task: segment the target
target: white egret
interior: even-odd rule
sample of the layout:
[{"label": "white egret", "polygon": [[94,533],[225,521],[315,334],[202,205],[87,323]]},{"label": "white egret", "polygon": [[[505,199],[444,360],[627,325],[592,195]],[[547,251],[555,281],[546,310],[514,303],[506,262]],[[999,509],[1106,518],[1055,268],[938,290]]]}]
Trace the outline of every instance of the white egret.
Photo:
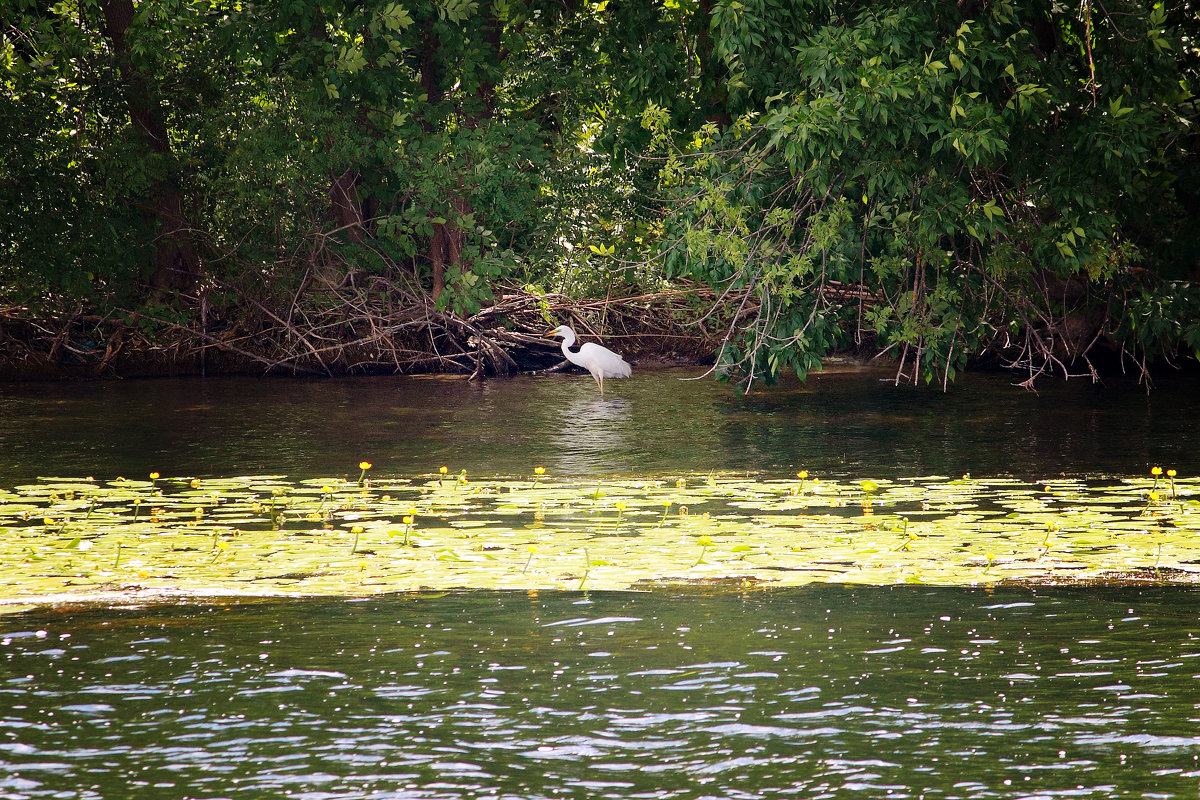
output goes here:
[{"label": "white egret", "polygon": [[624,378],[631,376],[631,367],[620,355],[600,345],[593,343],[583,343],[576,352],[569,349],[576,342],[576,334],[570,327],[562,325],[544,334],[546,338],[562,337],[561,351],[569,361],[588,370],[596,382],[603,397],[603,379],[608,378]]}]

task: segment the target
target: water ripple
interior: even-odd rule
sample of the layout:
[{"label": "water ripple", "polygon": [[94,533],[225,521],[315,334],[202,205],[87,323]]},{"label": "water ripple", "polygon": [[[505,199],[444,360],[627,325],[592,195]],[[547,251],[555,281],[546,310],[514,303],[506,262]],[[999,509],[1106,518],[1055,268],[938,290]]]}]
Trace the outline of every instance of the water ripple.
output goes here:
[{"label": "water ripple", "polygon": [[[1158,797],[1194,799],[1200,736],[1195,734],[1192,671],[1177,668],[1195,653],[1200,594],[1142,589],[1135,593],[952,592],[917,587],[884,592],[830,588],[803,592],[676,598],[648,595],[450,595],[443,598],[300,606],[268,604],[187,618],[188,610],[127,613],[120,626],[97,625],[104,615],[31,618],[0,650],[0,796],[22,800],[120,796],[131,787],[154,798],[288,796],[311,798],[547,798],[762,798],[937,797],[952,798],[1135,797],[1121,787],[1151,787]],[[60,649],[64,632],[82,657],[42,657]],[[1109,621],[1138,616],[1129,632]],[[396,620],[415,636],[396,642]],[[164,617],[172,617],[169,637],[161,634]],[[683,633],[691,651],[676,646]]]}]

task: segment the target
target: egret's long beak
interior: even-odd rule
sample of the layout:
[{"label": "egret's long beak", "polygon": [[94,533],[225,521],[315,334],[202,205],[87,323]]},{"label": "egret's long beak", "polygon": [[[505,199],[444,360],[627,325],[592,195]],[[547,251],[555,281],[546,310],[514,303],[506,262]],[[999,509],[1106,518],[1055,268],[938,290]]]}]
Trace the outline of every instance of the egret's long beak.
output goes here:
[{"label": "egret's long beak", "polygon": [[554,338],[557,334],[557,329],[553,329],[548,331],[543,334],[543,338]]}]

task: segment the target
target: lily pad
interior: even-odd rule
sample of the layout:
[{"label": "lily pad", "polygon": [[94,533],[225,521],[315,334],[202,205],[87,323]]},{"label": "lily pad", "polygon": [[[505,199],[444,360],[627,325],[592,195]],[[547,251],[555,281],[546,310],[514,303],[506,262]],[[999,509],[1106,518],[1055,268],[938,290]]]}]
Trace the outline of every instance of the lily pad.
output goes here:
[{"label": "lily pad", "polygon": [[363,594],[465,588],[567,588],[626,589],[701,583],[723,586],[796,585],[817,582],[961,585],[1131,580],[1192,583],[1200,579],[1200,480],[1158,481],[1143,478],[1057,479],[1027,483],[1008,478],[785,480],[713,473],[581,481],[524,478],[470,479],[401,476],[357,482],[330,478],[291,482],[278,474],[197,480],[183,477],[148,481],[54,478],[0,492],[0,607],[24,607],[43,598],[84,597],[116,590],[137,594],[150,590],[183,594]]}]

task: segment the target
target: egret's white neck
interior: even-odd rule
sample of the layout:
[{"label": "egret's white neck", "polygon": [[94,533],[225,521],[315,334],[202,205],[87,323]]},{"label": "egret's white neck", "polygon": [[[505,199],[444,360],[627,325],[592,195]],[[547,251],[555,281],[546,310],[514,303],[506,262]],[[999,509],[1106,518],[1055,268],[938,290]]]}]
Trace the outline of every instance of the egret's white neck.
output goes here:
[{"label": "egret's white neck", "polygon": [[567,360],[581,366],[585,366],[579,362],[579,354],[572,352],[569,348],[575,341],[575,336],[567,336],[563,341],[561,345],[561,349]]}]

